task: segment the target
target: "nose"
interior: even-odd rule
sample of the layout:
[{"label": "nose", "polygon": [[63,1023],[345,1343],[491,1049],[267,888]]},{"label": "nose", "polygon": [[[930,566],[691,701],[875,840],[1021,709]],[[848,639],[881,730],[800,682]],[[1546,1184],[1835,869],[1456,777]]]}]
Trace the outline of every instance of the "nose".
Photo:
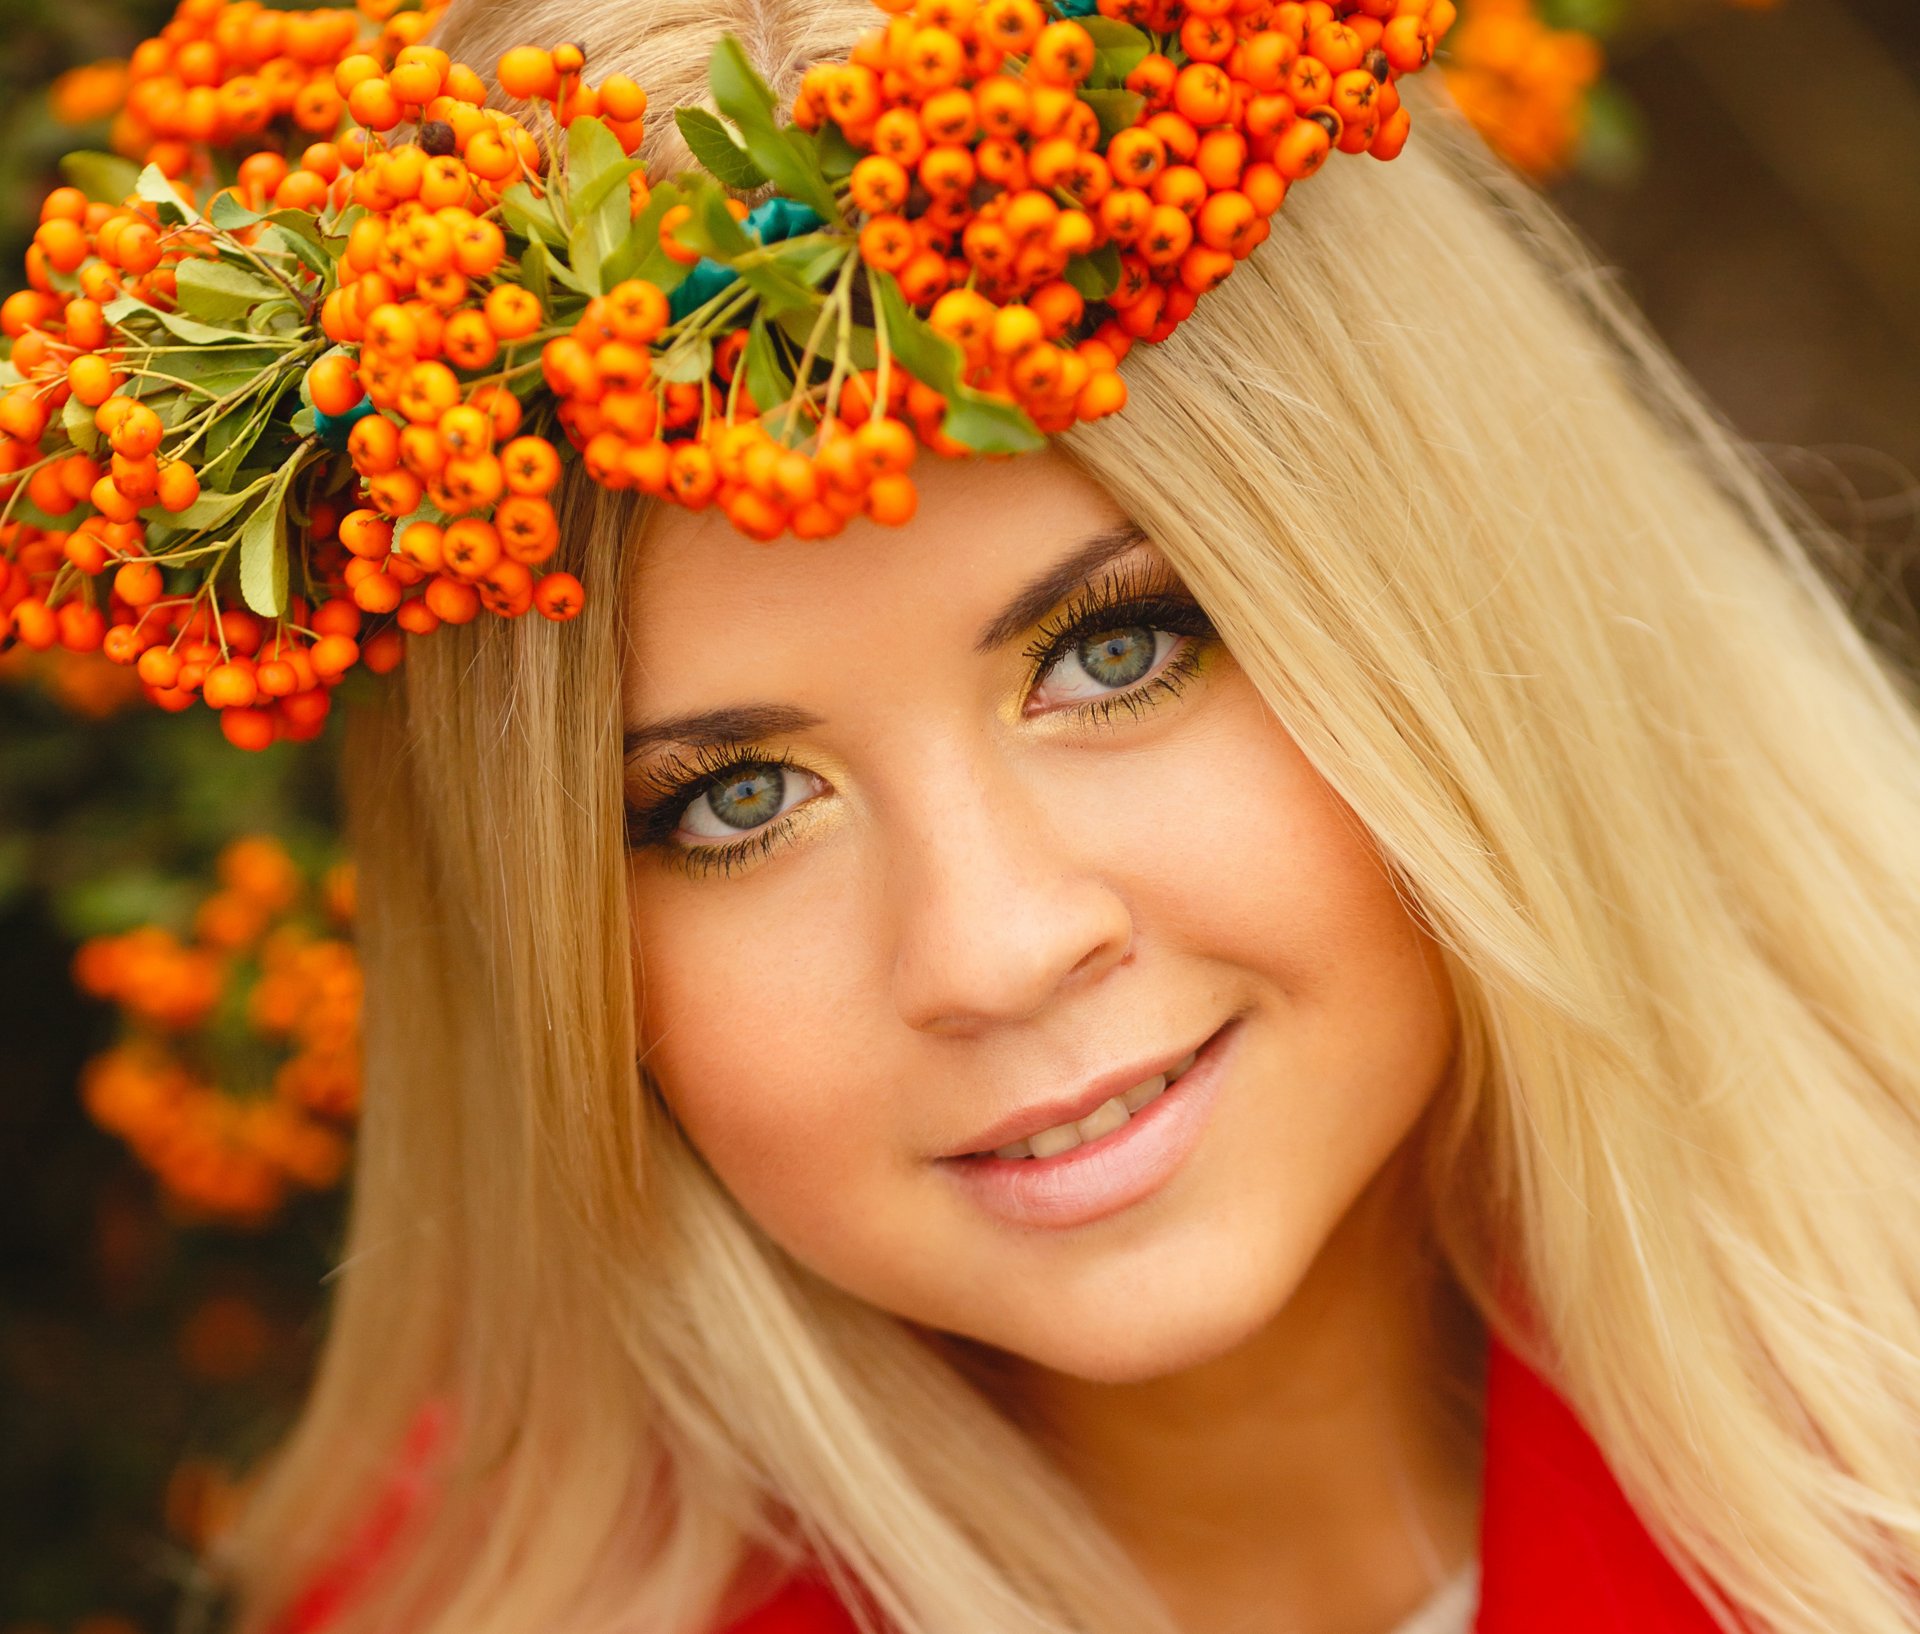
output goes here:
[{"label": "nose", "polygon": [[921,754],[912,805],[897,810],[888,886],[897,927],[892,991],[899,1016],[917,1031],[962,1036],[988,1027],[1030,1019],[1061,993],[1090,983],[1131,954],[1134,928],[1127,903],[1097,867],[1098,845],[1076,844],[1089,830],[1071,809],[1055,810],[1003,762],[950,743],[945,752]]}]

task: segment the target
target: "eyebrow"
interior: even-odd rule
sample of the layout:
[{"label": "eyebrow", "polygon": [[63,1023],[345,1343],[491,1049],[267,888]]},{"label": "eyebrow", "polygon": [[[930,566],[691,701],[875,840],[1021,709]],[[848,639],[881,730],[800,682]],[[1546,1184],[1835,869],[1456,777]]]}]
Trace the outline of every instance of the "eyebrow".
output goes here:
[{"label": "eyebrow", "polygon": [[1148,541],[1144,530],[1130,520],[1091,535],[1075,552],[1033,578],[983,627],[976,639],[976,651],[985,654],[1001,647],[1035,624],[1052,608],[1109,561]]},{"label": "eyebrow", "polygon": [[[976,652],[989,653],[1023,633],[1106,563],[1147,542],[1148,534],[1129,520],[1090,536],[1068,556],[1032,578],[984,625],[976,638]],[[624,734],[624,758],[628,759],[668,743],[719,749],[729,744],[798,733],[821,726],[825,721],[816,713],[790,705],[750,704],[694,712],[629,727]]]}]

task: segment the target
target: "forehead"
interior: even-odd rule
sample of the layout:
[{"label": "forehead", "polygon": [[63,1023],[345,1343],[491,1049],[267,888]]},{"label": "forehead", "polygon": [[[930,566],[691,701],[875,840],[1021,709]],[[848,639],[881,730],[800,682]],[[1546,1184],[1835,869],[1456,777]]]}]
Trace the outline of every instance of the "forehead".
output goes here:
[{"label": "forehead", "polygon": [[1095,533],[1126,520],[1116,501],[1063,455],[1051,448],[1002,460],[942,458],[923,451],[911,471],[920,495],[916,514],[905,526],[883,526],[859,519],[830,540],[757,543],[734,529],[717,507],[698,514],[658,505],[636,544],[638,557],[630,571],[626,692],[630,711],[734,673],[744,675],[775,648],[861,637],[881,626],[930,632],[964,626],[969,632],[1036,573]]}]

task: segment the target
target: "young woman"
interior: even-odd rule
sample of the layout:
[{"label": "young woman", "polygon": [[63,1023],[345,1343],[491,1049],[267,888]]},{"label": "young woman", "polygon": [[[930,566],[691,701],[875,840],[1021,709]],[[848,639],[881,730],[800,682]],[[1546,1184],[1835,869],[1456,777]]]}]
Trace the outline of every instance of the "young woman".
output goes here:
[{"label": "young woman", "polygon": [[[582,483],[564,514],[567,563],[601,593],[572,627],[476,626],[420,644],[388,705],[358,722],[350,778],[364,879],[369,1091],[350,1237],[312,1404],[228,1547],[246,1629],[682,1631],[896,1628],[913,1634],[1677,1630],[1914,1634],[1920,1593],[1920,713],[1817,566],[1821,536],[1701,401],[1553,212],[1427,98],[1400,163],[1332,165],[1175,335],[1128,358],[1129,407],[1017,460],[922,461],[913,523],[763,547],[709,515],[648,510]],[[519,39],[576,38],[667,108],[697,102],[712,41],[732,31],[781,93],[871,22],[862,0],[459,0],[443,43],[477,64]],[[682,162],[664,117],[648,138],[655,175]]]}]

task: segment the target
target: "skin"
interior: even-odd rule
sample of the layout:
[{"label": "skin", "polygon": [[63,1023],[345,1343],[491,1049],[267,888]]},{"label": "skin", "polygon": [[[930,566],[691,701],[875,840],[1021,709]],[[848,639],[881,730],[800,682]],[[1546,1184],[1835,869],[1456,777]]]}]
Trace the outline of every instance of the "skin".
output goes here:
[{"label": "skin", "polygon": [[[922,458],[919,512],[905,529],[856,524],[829,543],[752,544],[715,513],[661,512],[641,546],[624,691],[629,724],[759,702],[810,711],[817,723],[752,739],[744,757],[789,754],[790,833],[730,874],[689,875],[673,848],[728,829],[697,801],[670,839],[634,853],[636,984],[649,1073],[717,1177],[771,1238],[818,1274],[969,1356],[984,1385],[1061,1459],[1191,1634],[1239,1628],[1378,1634],[1475,1554],[1479,1448],[1442,1403],[1429,1286],[1417,1270],[1416,1125],[1449,1078],[1456,1016],[1440,954],[1406,910],[1364,829],[1303,757],[1216,637],[1181,692],[1100,725],[1072,706],[1113,691],[1071,656],[1034,690],[1033,630],[984,653],[975,638],[1026,584],[1126,518],[1103,490],[1053,449],[989,466]],[[938,1161],[1013,1111],[1144,1059],[1182,1052],[1239,1018],[1213,1118],[1182,1168],[1142,1203],[1073,1229],[1016,1228],[981,1210]],[[1152,565],[1158,552],[1143,542],[1117,565]],[[645,749],[632,770],[661,772],[663,750]]]}]

